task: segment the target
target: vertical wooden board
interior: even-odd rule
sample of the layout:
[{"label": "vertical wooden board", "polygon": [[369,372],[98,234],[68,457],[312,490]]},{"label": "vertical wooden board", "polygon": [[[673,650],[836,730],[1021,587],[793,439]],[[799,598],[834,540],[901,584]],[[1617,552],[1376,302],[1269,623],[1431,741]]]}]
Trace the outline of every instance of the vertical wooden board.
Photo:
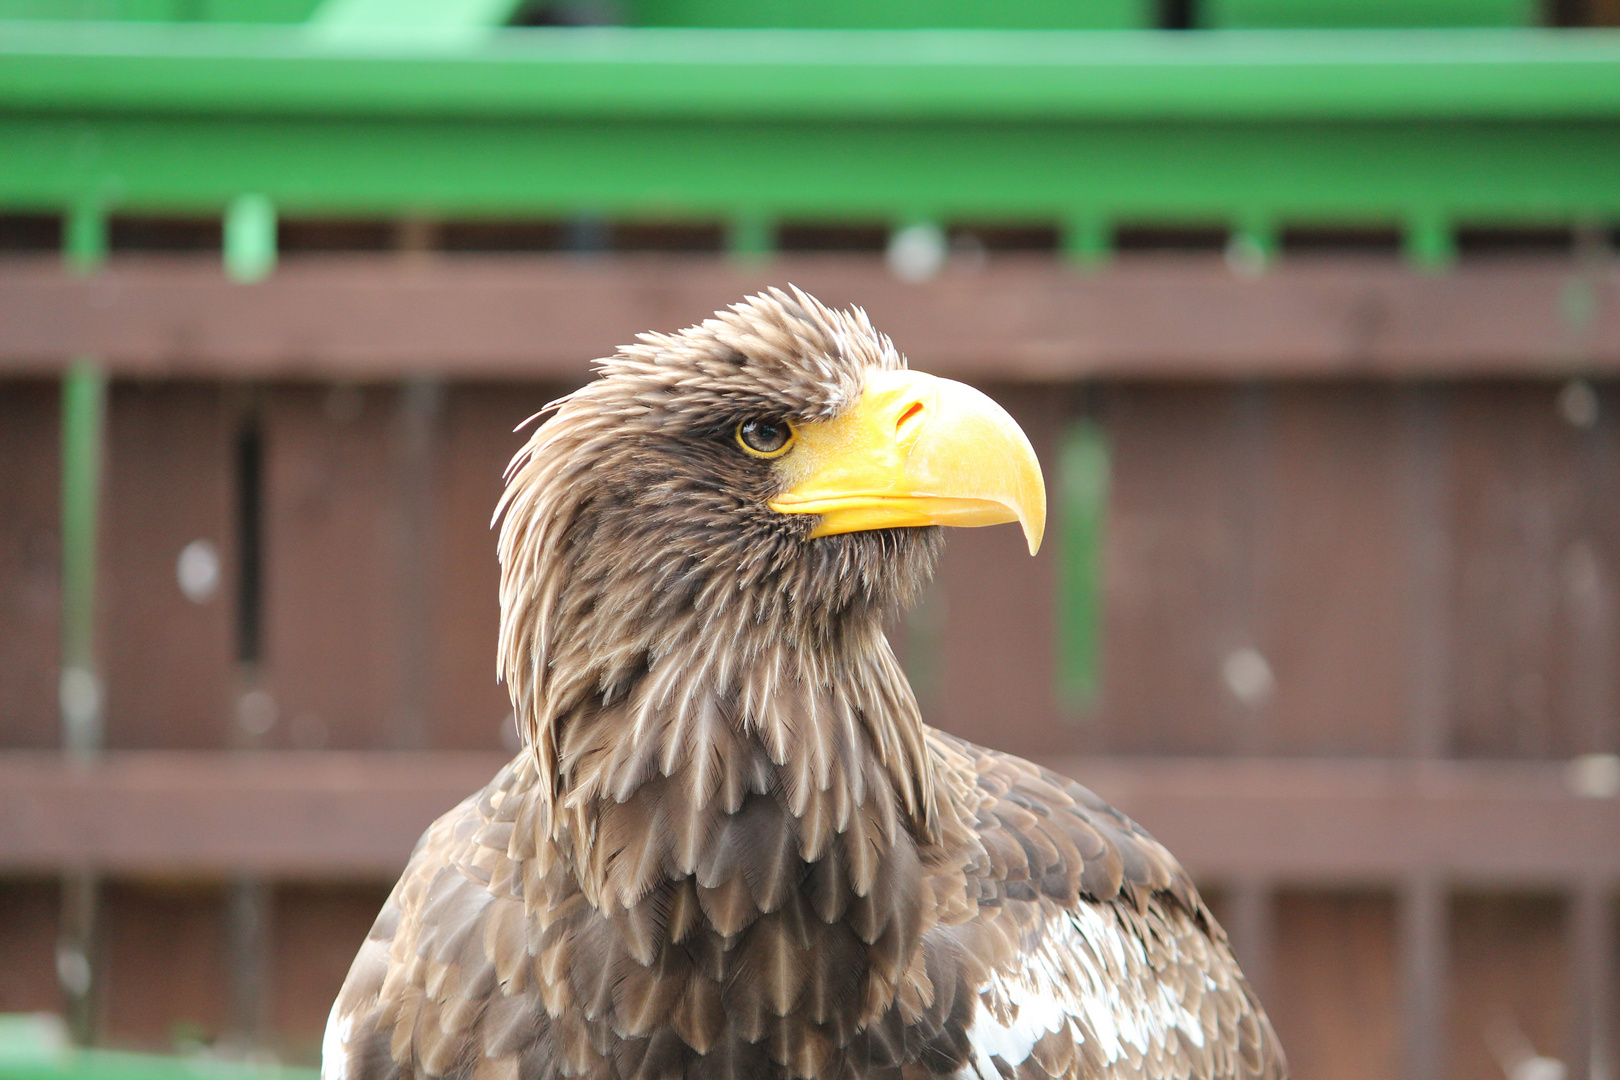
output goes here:
[{"label": "vertical wooden board", "polygon": [[61,902],[56,882],[12,879],[0,881],[0,1012],[60,1012],[63,1002],[56,975],[55,949]]},{"label": "vertical wooden board", "polygon": [[[1579,486],[1568,539],[1558,566],[1559,609],[1555,645],[1554,708],[1560,733],[1558,744],[1572,754],[1620,751],[1620,384],[1612,381],[1593,385],[1591,400],[1597,407],[1588,427],[1568,429],[1572,467]],[[1567,395],[1581,393],[1581,384],[1569,384],[1560,392],[1566,413],[1570,407]]]},{"label": "vertical wooden board", "polygon": [[1313,754],[1403,754],[1406,750],[1405,715],[1407,707],[1403,512],[1393,397],[1387,389],[1362,386],[1291,388],[1277,392],[1271,464],[1278,487],[1271,534],[1264,543],[1266,570],[1265,653],[1275,677],[1275,695],[1268,707],[1268,748],[1271,752]]},{"label": "vertical wooden board", "polygon": [[[1071,752],[1077,748],[1077,727],[1058,721],[1053,648],[1056,619],[1053,595],[1056,582],[1054,550],[1046,544],[1033,559],[1017,525],[947,530],[947,547],[938,572],[938,591],[946,613],[938,665],[940,688],[926,721],[965,738],[1020,754]],[[1048,388],[989,386],[985,391],[1007,408],[1029,436],[1046,472],[1051,472],[1066,395]]]},{"label": "vertical wooden board", "polygon": [[1560,900],[1553,896],[1511,896],[1461,895],[1452,902],[1448,1075],[1457,1079],[1512,1075],[1522,1056],[1533,1054],[1559,1059],[1565,1052],[1568,1015],[1568,961]]},{"label": "vertical wooden board", "polygon": [[524,444],[533,426],[515,434],[513,429],[569,387],[521,384],[509,386],[469,385],[451,389],[446,403],[440,448],[437,562],[432,643],[435,730],[432,745],[448,749],[497,749],[514,746],[510,702],[504,687],[496,682],[495,670],[499,612],[499,567],[491,518],[503,488],[503,472],[512,455]]},{"label": "vertical wooden board", "polygon": [[394,483],[391,451],[397,392],[390,388],[281,387],[267,393],[262,418],[264,446],[264,684],[276,700],[278,720],[267,741],[284,746],[298,732],[308,744],[340,748],[374,748],[392,745],[400,670],[395,602],[397,545],[392,530]]},{"label": "vertical wooden board", "polygon": [[1394,905],[1389,897],[1361,894],[1283,893],[1278,898],[1271,998],[1264,1002],[1289,1059],[1292,1075],[1319,1080],[1396,1080],[1400,1072],[1401,1036]]},{"label": "vertical wooden board", "polygon": [[42,748],[61,744],[57,702],[60,626],[60,391],[57,383],[42,381],[0,381],[0,746]]},{"label": "vertical wooden board", "polygon": [[1453,508],[1456,584],[1452,666],[1455,750],[1462,756],[1563,757],[1575,749],[1560,717],[1560,663],[1556,647],[1560,614],[1560,570],[1579,531],[1585,500],[1614,496],[1587,490],[1572,455],[1576,432],[1558,415],[1556,386],[1549,384],[1474,385],[1455,391],[1451,416],[1453,455]]},{"label": "vertical wooden board", "polygon": [[[209,748],[225,744],[234,657],[233,429],[220,387],[181,383],[115,384],[109,400],[100,561],[99,635],[106,688],[107,744],[119,748]],[[183,548],[196,541],[209,545],[219,560],[213,591],[196,602],[182,591],[176,570]]]},{"label": "vertical wooden board", "polygon": [[1105,528],[1104,637],[1101,700],[1096,721],[1097,749],[1118,753],[1216,753],[1235,749],[1254,717],[1222,681],[1222,662],[1236,650],[1257,646],[1256,599],[1263,563],[1255,549],[1258,520],[1269,502],[1266,479],[1254,472],[1266,441],[1264,406],[1228,387],[1120,386],[1107,395],[1106,421],[1113,445],[1111,495]]},{"label": "vertical wooden board", "polygon": [[103,893],[99,974],[101,980],[103,1037],[110,1044],[159,1050],[173,1049],[176,1038],[210,1038],[221,1032],[227,1019],[228,985],[226,962],[227,948],[223,890],[212,885],[113,883]]},{"label": "vertical wooden board", "polygon": [[321,1038],[329,1010],[355,956],[389,893],[388,885],[351,885],[285,884],[276,890],[272,924],[275,933],[272,948],[273,995],[269,1020],[279,1051],[289,1063],[318,1064]]}]

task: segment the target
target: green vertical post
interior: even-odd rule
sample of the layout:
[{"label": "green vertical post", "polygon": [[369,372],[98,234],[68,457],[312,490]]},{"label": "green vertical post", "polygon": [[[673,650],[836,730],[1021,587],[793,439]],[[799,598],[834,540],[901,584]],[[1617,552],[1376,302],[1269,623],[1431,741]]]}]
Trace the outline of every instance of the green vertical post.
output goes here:
[{"label": "green vertical post", "polygon": [[775,225],[766,214],[755,212],[741,212],[732,216],[727,225],[726,236],[727,251],[734,258],[751,261],[763,260],[773,254],[776,248]]},{"label": "green vertical post", "polygon": [[92,273],[104,263],[108,248],[108,230],[105,209],[99,201],[87,200],[72,207],[65,216],[63,236],[63,261],[72,272],[83,274]]},{"label": "green vertical post", "polygon": [[1239,218],[1232,230],[1226,253],[1227,262],[1236,273],[1248,276],[1259,276],[1276,260],[1280,247],[1279,236],[1275,223],[1263,214],[1251,213]]},{"label": "green vertical post", "polygon": [[[94,630],[97,541],[105,402],[105,376],[95,358],[78,356],[63,377],[61,397],[61,494],[62,594],[60,697],[63,745],[69,753],[87,755],[99,748],[101,736],[101,685],[94,655]],[[109,245],[105,209],[99,201],[85,200],[68,210],[63,235],[63,257],[70,271],[90,275],[104,263]]]},{"label": "green vertical post", "polygon": [[[105,373],[95,361],[83,357],[73,363],[63,379],[61,425],[61,535],[62,551],[61,656],[59,698],[64,753],[71,763],[87,765],[101,748],[104,727],[103,690],[95,654],[97,542],[105,417]],[[95,947],[99,905],[99,881],[93,869],[79,866],[63,873],[57,968],[71,1034],[76,1042],[84,1046],[94,1042],[96,1025]]]},{"label": "green vertical post", "polygon": [[[104,730],[103,689],[95,653],[95,627],[99,516],[106,404],[106,381],[103,369],[94,357],[77,357],[63,376],[61,398],[61,622],[59,700],[63,748],[70,761],[86,764],[100,749]],[[93,869],[73,868],[63,874],[57,949],[57,968],[71,1035],[81,1046],[94,1042],[96,1011],[94,956],[99,907],[99,882]],[[63,258],[70,272],[91,275],[104,263],[109,246],[105,207],[98,201],[86,200],[67,211],[63,239]]]},{"label": "green vertical post", "polygon": [[223,223],[223,256],[226,273],[231,280],[241,283],[252,283],[262,280],[272,272],[277,260],[277,216],[274,206],[266,196],[246,193],[234,199],[227,206]]},{"label": "green vertical post", "polygon": [[1058,634],[1059,697],[1065,706],[1074,711],[1084,710],[1096,699],[1100,681],[1102,593],[1104,531],[1110,484],[1111,456],[1106,432],[1100,423],[1088,418],[1072,422],[1063,433],[1058,464],[1059,583]]},{"label": "green vertical post", "polygon": [[1451,223],[1439,212],[1423,211],[1408,216],[1404,231],[1404,254],[1412,265],[1424,271],[1440,273],[1449,269],[1456,260],[1456,239]]},{"label": "green vertical post", "polygon": [[1086,270],[1100,269],[1108,263],[1113,253],[1112,230],[1108,219],[1100,214],[1081,214],[1070,217],[1064,224],[1060,240],[1063,255],[1070,262]]},{"label": "green vertical post", "polygon": [[102,722],[100,678],[96,668],[94,647],[97,544],[105,406],[105,375],[93,360],[82,358],[74,361],[63,380],[61,427],[62,656],[60,692],[64,747],[72,754],[91,755],[100,747]]}]

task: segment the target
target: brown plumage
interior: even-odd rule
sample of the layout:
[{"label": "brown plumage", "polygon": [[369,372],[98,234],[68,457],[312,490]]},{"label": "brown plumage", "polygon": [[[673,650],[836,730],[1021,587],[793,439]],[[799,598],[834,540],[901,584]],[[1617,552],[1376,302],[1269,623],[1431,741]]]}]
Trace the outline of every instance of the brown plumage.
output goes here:
[{"label": "brown plumage", "polygon": [[802,1080],[1285,1077],[1284,1057],[1217,924],[1174,859],[1135,824],[1068,779],[927,728],[881,628],[884,617],[908,602],[930,575],[943,538],[939,526],[875,528],[812,537],[818,517],[770,507],[794,476],[788,460],[742,452],[737,425],[761,417],[807,431],[850,413],[874,376],[906,365],[860,311],[835,313],[804,294],[771,291],[676,335],[649,335],[599,365],[599,377],[562,401],[513,462],[501,508],[502,615],[499,663],[528,745],[487,787],[436,822],[423,837],[334,1002],[322,1064],[325,1080],[389,1078]]}]

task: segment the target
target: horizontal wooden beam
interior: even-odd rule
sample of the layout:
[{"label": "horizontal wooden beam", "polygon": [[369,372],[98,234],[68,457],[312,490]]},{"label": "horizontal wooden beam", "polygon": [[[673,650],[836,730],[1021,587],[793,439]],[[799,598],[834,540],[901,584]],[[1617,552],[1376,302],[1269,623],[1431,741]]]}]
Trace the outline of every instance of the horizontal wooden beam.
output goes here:
[{"label": "horizontal wooden beam", "polygon": [[1557,259],[1480,261],[1437,276],[1372,258],[1288,259],[1254,279],[1236,275],[1216,256],[1122,256],[1107,270],[1088,274],[1046,256],[996,256],[976,268],[952,267],[927,284],[899,282],[875,256],[796,256],[750,264],[709,256],[603,255],[453,256],[346,255],[290,258],[263,284],[227,282],[217,260],[198,257],[120,257],[91,279],[64,274],[55,258],[0,259],[0,376],[56,373],[74,356],[99,356],[117,376],[380,381],[427,371],[464,379],[573,381],[586,377],[587,363],[649,329],[676,329],[765,286],[798,284],[832,304],[862,304],[921,369],[980,380],[1551,377],[1620,371],[1620,273]]},{"label": "horizontal wooden beam", "polygon": [[[1620,799],[1580,797],[1569,789],[1560,763],[1419,762],[1261,759],[1071,759],[1046,763],[1077,778],[1140,821],[1205,881],[1264,879],[1283,886],[1356,887],[1391,885],[1424,871],[1458,884],[1537,887],[1620,881]],[[380,878],[397,873],[423,827],[485,782],[503,762],[499,756],[475,753],[225,753],[140,751],[111,753],[86,766],[46,752],[0,751],[0,873],[16,875],[87,866],[114,875],[250,873],[295,878]]]}]

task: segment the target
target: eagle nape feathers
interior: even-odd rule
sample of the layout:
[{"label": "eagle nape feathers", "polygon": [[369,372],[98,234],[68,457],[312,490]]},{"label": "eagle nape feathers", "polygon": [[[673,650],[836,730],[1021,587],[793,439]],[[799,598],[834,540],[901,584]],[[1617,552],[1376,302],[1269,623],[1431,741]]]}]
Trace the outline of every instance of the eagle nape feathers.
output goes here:
[{"label": "eagle nape feathers", "polygon": [[488,785],[429,827],[365,942],[332,1009],[323,1050],[323,1080],[676,1080],[1056,1080],[1060,1078],[1283,1078],[1282,1051],[1222,932],[1178,862],[1139,827],[1072,780],[927,727],[881,627],[930,578],[947,526],[1020,522],[1033,552],[1044,528],[1045,494],[1034,452],[1012,418],[975,389],[915,372],[861,310],[833,311],[801,291],[770,290],[676,334],[648,334],[598,365],[597,378],[560,401],[512,462],[500,506],[501,616],[498,663],[527,745]]}]

